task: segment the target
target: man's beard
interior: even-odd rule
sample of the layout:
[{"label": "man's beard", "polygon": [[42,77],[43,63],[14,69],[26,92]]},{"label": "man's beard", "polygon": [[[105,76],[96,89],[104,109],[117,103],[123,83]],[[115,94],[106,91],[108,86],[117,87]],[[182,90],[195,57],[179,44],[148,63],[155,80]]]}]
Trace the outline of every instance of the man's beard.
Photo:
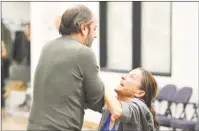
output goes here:
[{"label": "man's beard", "polygon": [[90,48],[92,46],[93,42],[93,40],[90,33],[91,33],[90,29],[89,27],[88,37],[87,35],[86,42],[86,46]]},{"label": "man's beard", "polygon": [[87,42],[86,46],[90,48],[92,45],[93,41],[88,35]]}]

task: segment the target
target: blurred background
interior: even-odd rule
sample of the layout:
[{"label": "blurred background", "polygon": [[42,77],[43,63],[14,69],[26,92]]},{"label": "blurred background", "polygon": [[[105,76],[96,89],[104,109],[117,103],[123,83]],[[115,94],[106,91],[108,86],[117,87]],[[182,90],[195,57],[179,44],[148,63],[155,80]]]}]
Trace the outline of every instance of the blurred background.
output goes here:
[{"label": "blurred background", "polygon": [[[70,6],[74,4],[83,4],[89,7],[94,13],[98,20],[98,35],[92,47],[95,53],[101,69],[100,75],[106,86],[111,91],[119,84],[121,76],[131,70],[139,66],[151,72],[155,77],[159,86],[159,95],[154,102],[154,106],[157,112],[159,121],[162,129],[183,128],[193,128],[193,124],[198,118],[198,27],[199,23],[198,19],[199,7],[199,2],[1,2],[2,17],[1,20],[1,47],[2,51],[1,56],[1,99],[5,99],[5,107],[2,106],[2,111],[1,130],[26,130],[27,120],[31,106],[33,77],[40,53],[44,45],[49,41],[60,36],[57,29],[59,24],[62,13]],[[101,118],[101,114],[90,110],[85,110],[84,129],[96,129]],[[176,122],[168,122],[168,120],[179,120]],[[188,124],[192,122],[192,127]],[[183,121],[185,125],[182,125]]]}]

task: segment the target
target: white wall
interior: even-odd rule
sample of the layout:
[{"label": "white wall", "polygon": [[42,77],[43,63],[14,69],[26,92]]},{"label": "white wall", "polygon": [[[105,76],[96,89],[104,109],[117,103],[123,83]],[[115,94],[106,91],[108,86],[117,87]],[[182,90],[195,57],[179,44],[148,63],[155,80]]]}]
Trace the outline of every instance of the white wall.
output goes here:
[{"label": "white wall", "polygon": [[198,15],[199,12],[198,7],[198,3],[196,2],[174,2],[173,5],[173,42],[173,51],[172,49],[173,55],[173,65],[172,63],[173,68],[172,70],[173,74],[172,78],[174,82],[178,84],[180,86],[189,86],[193,87],[193,91],[194,89],[192,100],[196,102],[198,102],[198,35],[199,37],[198,30],[198,24],[199,26]]},{"label": "white wall", "polygon": [[22,22],[28,22],[30,19],[30,2],[4,2],[0,3],[2,4],[2,17],[4,21],[5,19],[6,24],[8,24],[9,25],[10,29],[15,30],[19,29],[19,24]]},{"label": "white wall", "polygon": [[[198,102],[198,3],[190,2],[173,2],[173,14],[172,21],[173,27],[172,34],[173,32],[172,49],[172,77],[165,77],[155,76],[158,82],[160,87],[166,85],[164,84],[172,83],[176,84],[179,88],[183,86],[189,86],[193,87],[193,96],[190,101]],[[56,15],[62,13],[71,3],[67,2],[63,3],[53,3],[49,4],[40,2],[32,2],[31,5],[32,41],[32,76],[34,75],[34,71],[42,48],[46,41],[60,35],[58,35],[55,31],[53,23],[54,23]],[[123,74],[116,73],[100,72],[102,79],[107,87],[111,90],[119,83],[120,79]],[[93,121],[98,123],[100,118],[100,114],[87,110],[86,112],[85,119],[88,120]],[[99,8],[98,9],[99,2],[84,2],[87,6],[93,10],[98,18]],[[95,50],[98,61],[99,61],[99,36],[95,42],[93,49]],[[49,29],[46,25],[53,26]]]}]

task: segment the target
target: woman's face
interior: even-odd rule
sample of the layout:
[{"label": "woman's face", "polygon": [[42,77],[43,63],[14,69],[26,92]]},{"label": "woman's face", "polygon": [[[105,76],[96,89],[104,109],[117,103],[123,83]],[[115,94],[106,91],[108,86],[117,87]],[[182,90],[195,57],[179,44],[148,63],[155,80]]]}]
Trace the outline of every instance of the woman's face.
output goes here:
[{"label": "woman's face", "polygon": [[144,91],[140,90],[142,78],[143,78],[142,73],[140,69],[135,69],[133,70],[128,74],[124,76],[123,75],[120,82],[120,86],[116,88],[115,87],[115,91],[118,95],[130,97],[136,97],[137,94],[141,94],[139,93]]}]

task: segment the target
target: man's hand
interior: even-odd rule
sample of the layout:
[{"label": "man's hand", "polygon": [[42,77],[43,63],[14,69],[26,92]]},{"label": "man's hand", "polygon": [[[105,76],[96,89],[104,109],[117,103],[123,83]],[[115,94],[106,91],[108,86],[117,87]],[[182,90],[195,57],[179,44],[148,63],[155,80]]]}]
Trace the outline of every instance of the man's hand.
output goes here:
[{"label": "man's hand", "polygon": [[122,109],[120,101],[118,101],[116,97],[111,94],[106,88],[105,91],[105,95],[104,96],[107,107],[109,111],[112,115],[115,120],[116,118],[116,120],[120,118],[122,114]]}]

